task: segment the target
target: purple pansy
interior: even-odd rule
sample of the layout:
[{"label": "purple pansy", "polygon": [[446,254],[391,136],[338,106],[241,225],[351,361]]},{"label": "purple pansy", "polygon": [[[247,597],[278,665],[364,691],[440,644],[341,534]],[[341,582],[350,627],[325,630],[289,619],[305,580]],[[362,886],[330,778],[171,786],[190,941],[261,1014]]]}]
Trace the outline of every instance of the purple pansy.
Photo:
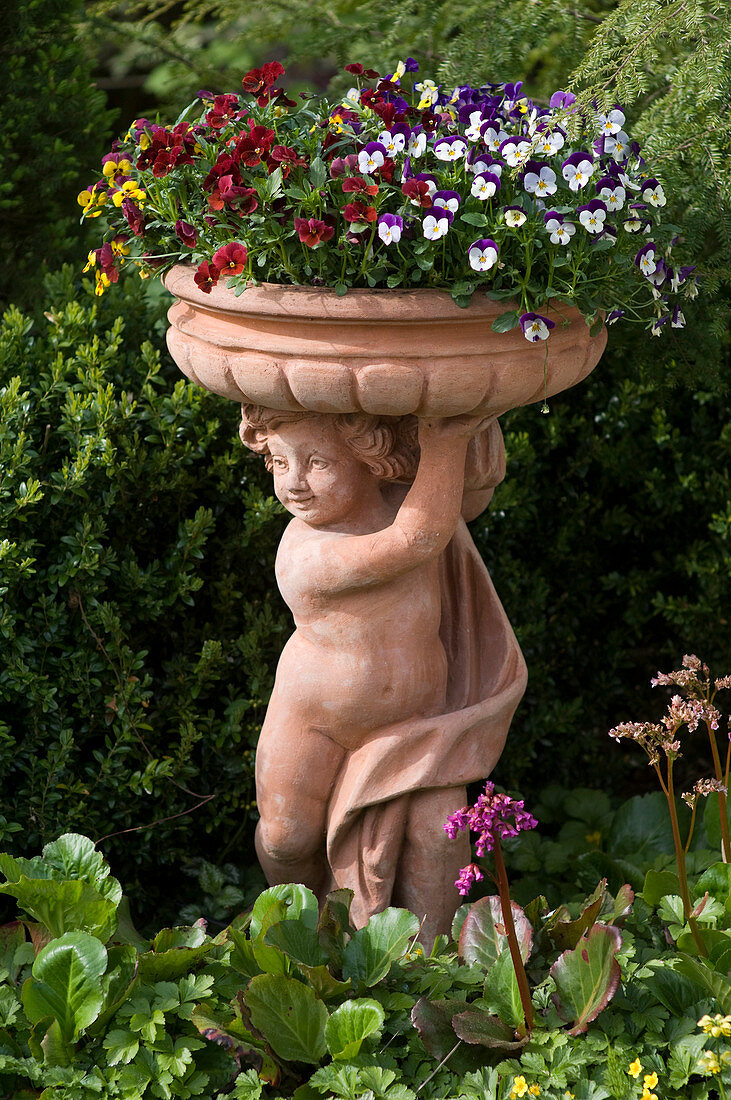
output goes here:
[{"label": "purple pansy", "polygon": [[577,208],[577,212],[581,225],[591,234],[599,234],[603,232],[607,213],[607,208],[602,200],[598,199],[592,199],[589,203]]},{"label": "purple pansy", "polygon": [[406,125],[402,123],[396,123],[389,130],[385,130],[380,133],[378,137],[378,141],[384,148],[389,157],[393,157],[398,154],[403,153],[406,148],[410,135],[410,128]]},{"label": "purple pansy", "polygon": [[387,213],[382,215],[378,218],[377,229],[378,235],[385,245],[389,245],[393,243],[398,243],[401,237],[403,229],[403,217]]},{"label": "purple pansy", "polygon": [[533,312],[523,313],[520,319],[520,324],[525,338],[530,342],[537,343],[535,342],[547,340],[551,329],[555,328],[555,323],[541,315]]},{"label": "purple pansy", "polygon": [[451,211],[453,214],[456,213],[460,205],[461,197],[458,192],[451,190],[442,190],[435,192],[433,196],[433,205],[443,207]]},{"label": "purple pansy", "polygon": [[473,270],[480,272],[484,272],[488,271],[497,263],[498,255],[498,246],[494,240],[488,238],[476,240],[470,247],[468,254],[469,263]]},{"label": "purple pansy", "polygon": [[434,153],[438,160],[445,162],[452,163],[461,159],[467,154],[467,144],[463,138],[459,136],[453,136],[451,137],[441,137],[436,139],[434,143]]},{"label": "purple pansy", "polygon": [[573,93],[561,91],[557,91],[552,94],[549,103],[550,108],[564,110],[570,107],[576,102],[576,98]]},{"label": "purple pansy", "polygon": [[611,212],[622,210],[626,196],[626,191],[620,182],[609,175],[603,177],[596,183],[596,187],[599,197],[605,204],[607,210]]},{"label": "purple pansy", "polygon": [[547,211],[544,216],[546,228],[550,235],[550,240],[552,244],[568,245],[571,241],[571,237],[576,233],[576,226],[571,222],[565,222],[562,216],[555,211]]},{"label": "purple pansy", "polygon": [[626,311],[618,308],[613,310],[607,315],[606,320],[606,324],[609,325],[613,324],[624,316]]},{"label": "purple pansy", "polygon": [[501,183],[500,177],[492,172],[485,172],[475,176],[471,188],[471,195],[482,201],[486,201],[490,198],[500,189]]},{"label": "purple pansy", "polygon": [[650,330],[652,336],[660,336],[662,333],[662,328],[671,318],[671,314],[666,314],[655,319]]},{"label": "purple pansy", "polygon": [[675,307],[672,316],[671,327],[676,328],[681,328],[685,327],[685,319],[680,307]]},{"label": "purple pansy", "polygon": [[655,272],[657,265],[656,247],[653,242],[649,242],[639,250],[635,258],[634,263],[646,277],[651,275]]},{"label": "purple pansy", "polygon": [[594,173],[595,167],[593,159],[589,153],[584,151],[579,151],[570,155],[562,164],[562,176],[568,183],[570,190],[579,191],[588,183]]},{"label": "purple pansy", "polygon": [[514,205],[503,208],[503,219],[508,227],[513,228],[517,228],[523,225],[527,219],[525,211],[519,206]]},{"label": "purple pansy", "polygon": [[388,155],[385,146],[380,142],[369,142],[365,146],[358,154],[358,168],[361,174],[371,174],[383,166]]},{"label": "purple pansy", "polygon": [[655,207],[661,207],[666,205],[666,198],[662,187],[655,178],[649,178],[642,183],[641,188],[641,196],[644,201]]},{"label": "purple pansy", "polygon": [[526,162],[529,158],[532,144],[530,139],[519,136],[509,137],[502,142],[499,147],[501,155],[509,167],[523,167]]},{"label": "purple pansy", "polygon": [[451,211],[445,208],[432,208],[432,211],[424,217],[422,224],[424,238],[425,237],[430,240],[438,240],[444,237],[448,232],[454,216]]},{"label": "purple pansy", "polygon": [[536,137],[536,154],[544,156],[553,156],[562,148],[565,143],[565,132],[559,127],[550,128],[541,128]]},{"label": "purple pansy", "polygon": [[480,128],[481,137],[483,142],[492,154],[499,152],[502,142],[506,140],[508,136],[502,127],[501,122],[497,119],[492,118],[486,121]]},{"label": "purple pansy", "polygon": [[555,171],[546,165],[529,162],[523,180],[523,185],[527,193],[542,197],[555,194],[557,188]]},{"label": "purple pansy", "polygon": [[620,129],[616,133],[605,135],[602,139],[604,143],[603,148],[603,152],[611,156],[617,162],[626,160],[630,150],[630,141],[626,132]]}]

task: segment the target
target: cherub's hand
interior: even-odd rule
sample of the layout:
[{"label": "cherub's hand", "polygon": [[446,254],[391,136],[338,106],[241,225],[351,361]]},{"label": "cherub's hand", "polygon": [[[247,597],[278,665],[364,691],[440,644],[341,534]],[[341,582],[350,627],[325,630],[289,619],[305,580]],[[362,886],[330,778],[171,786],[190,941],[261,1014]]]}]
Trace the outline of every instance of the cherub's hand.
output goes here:
[{"label": "cherub's hand", "polygon": [[469,439],[488,426],[492,418],[473,414],[462,414],[452,417],[434,417],[418,418],[418,432],[420,445],[432,440],[437,441]]}]

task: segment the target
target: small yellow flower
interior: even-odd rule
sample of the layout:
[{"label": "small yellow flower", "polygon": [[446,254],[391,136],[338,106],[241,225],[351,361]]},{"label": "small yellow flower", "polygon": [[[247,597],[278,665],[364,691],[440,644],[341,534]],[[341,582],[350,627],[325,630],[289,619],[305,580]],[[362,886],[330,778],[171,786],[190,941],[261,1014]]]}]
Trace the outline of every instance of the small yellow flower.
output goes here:
[{"label": "small yellow flower", "polygon": [[531,1084],[528,1089],[528,1093],[532,1096],[540,1096],[540,1087],[536,1084]]},{"label": "small yellow flower", "polygon": [[658,1077],[657,1073],[653,1071],[651,1074],[644,1075],[643,1082],[643,1088],[647,1091],[651,1090],[658,1084]]},{"label": "small yellow flower", "polygon": [[602,835],[600,829],[593,832],[586,834],[585,839],[587,843],[594,845],[598,845],[601,841]]},{"label": "small yellow flower", "polygon": [[718,1074],[722,1070],[718,1059],[716,1055],[713,1051],[705,1050],[698,1060],[697,1069],[701,1072],[707,1074]]},{"label": "small yellow flower", "polygon": [[528,1086],[524,1075],[514,1076],[513,1084],[510,1096],[511,1096],[512,1100],[518,1100],[518,1098],[524,1097],[528,1091]]},{"label": "small yellow flower", "polygon": [[639,1076],[643,1069],[642,1065],[638,1057],[631,1063],[627,1071],[628,1075],[629,1075],[635,1078]]},{"label": "small yellow flower", "polygon": [[644,1088],[642,1095],[641,1100],[658,1100],[657,1094],[654,1093]]},{"label": "small yellow flower", "polygon": [[88,254],[87,259],[87,263],[83,270],[84,273],[89,272],[88,271],[96,266],[97,259],[96,254],[96,250],[91,250]]}]

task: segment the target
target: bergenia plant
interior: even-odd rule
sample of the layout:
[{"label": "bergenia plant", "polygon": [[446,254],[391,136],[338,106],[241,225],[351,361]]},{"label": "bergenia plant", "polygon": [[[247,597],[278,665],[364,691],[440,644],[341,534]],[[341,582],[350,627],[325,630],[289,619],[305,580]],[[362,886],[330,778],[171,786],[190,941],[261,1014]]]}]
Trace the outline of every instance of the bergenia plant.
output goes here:
[{"label": "bergenia plant", "polygon": [[682,300],[696,294],[695,268],[677,265],[673,252],[678,230],[662,221],[667,200],[662,185],[625,131],[625,116],[618,107],[605,114],[579,114],[572,94],[558,91],[545,106],[523,96],[520,84],[442,85],[419,75],[417,62],[410,59],[385,78],[357,63],[346,67],[354,85],[339,103],[305,95],[295,104],[278,85],[285,72],[277,61],[246,73],[239,93],[216,94],[203,90],[171,127],[139,118],[103,159],[100,177],[78,196],[83,218],[101,218],[104,240],[88,255],[98,294],[117,281],[121,268],[135,268],[143,278],[182,262],[194,265],[197,285],[207,294],[220,282],[238,294],[256,282],[327,287],[342,295],[350,288],[445,288],[464,307],[476,292],[507,304],[494,326],[500,331],[519,326],[529,342],[548,340],[554,324],[545,313],[566,303],[577,307],[595,329],[619,319],[640,321],[658,335],[683,326]]}]

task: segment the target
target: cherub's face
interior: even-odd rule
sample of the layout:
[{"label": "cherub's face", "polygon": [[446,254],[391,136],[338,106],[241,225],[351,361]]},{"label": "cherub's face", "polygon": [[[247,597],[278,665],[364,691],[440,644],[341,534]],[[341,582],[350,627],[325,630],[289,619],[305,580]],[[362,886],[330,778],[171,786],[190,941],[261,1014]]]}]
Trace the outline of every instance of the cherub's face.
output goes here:
[{"label": "cherub's face", "polygon": [[276,496],[290,513],[311,526],[324,527],[345,522],[358,514],[361,502],[372,494],[376,477],[349,450],[332,422],[314,417],[281,426],[267,435]]}]

